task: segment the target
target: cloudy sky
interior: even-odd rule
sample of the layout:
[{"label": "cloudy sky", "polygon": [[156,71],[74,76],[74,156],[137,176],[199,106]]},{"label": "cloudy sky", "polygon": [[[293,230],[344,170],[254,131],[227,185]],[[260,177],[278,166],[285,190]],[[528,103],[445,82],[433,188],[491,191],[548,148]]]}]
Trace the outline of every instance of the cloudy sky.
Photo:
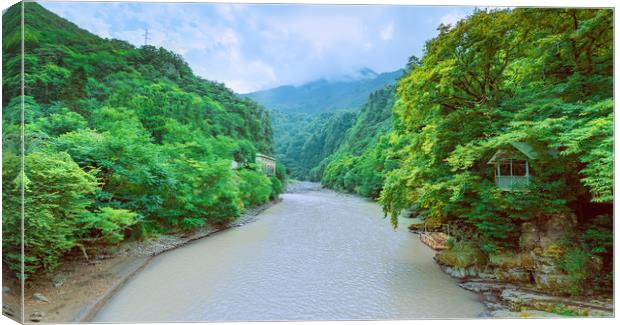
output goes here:
[{"label": "cloudy sky", "polygon": [[205,78],[222,82],[237,92],[242,93],[288,84],[297,85],[323,77],[337,78],[367,67],[379,72],[392,71],[404,67],[410,54],[421,56],[425,41],[435,36],[440,23],[452,24],[472,12],[472,7],[369,6],[307,5],[274,5],[184,3],[124,3],[120,2],[98,3],[42,2],[45,7],[85,29],[102,37],[121,39],[138,46],[143,45],[145,29],[148,28],[149,44],[166,48],[183,55],[195,73]]}]

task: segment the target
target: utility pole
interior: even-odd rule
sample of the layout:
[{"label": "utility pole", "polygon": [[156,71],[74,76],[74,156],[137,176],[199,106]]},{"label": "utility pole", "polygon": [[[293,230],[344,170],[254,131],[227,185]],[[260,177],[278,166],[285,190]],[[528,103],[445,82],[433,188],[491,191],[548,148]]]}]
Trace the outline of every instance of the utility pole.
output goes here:
[{"label": "utility pole", "polygon": [[144,46],[148,45],[149,35],[148,27],[145,28],[144,39]]}]

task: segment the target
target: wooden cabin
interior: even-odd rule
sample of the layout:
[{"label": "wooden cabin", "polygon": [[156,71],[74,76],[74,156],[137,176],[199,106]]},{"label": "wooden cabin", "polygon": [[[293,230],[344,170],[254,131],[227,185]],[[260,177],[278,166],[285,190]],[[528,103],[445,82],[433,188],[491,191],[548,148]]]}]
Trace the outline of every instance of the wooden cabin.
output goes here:
[{"label": "wooden cabin", "polygon": [[257,153],[256,156],[256,163],[260,165],[264,174],[268,176],[275,176],[276,174],[276,159],[272,157]]},{"label": "wooden cabin", "polygon": [[535,149],[525,142],[511,142],[503,148],[499,149],[487,163],[493,165],[495,170],[495,182],[497,187],[505,191],[527,191],[530,185],[531,180],[530,161],[537,160],[539,156]]}]

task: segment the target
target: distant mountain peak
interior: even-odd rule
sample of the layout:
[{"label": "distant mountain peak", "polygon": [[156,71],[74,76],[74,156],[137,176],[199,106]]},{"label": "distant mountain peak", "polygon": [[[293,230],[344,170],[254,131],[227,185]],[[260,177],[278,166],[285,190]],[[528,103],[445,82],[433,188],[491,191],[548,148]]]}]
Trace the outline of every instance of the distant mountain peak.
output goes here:
[{"label": "distant mountain peak", "polygon": [[251,98],[269,109],[287,112],[293,112],[317,114],[339,110],[354,110],[359,108],[367,99],[370,93],[382,88],[386,85],[394,83],[404,73],[403,69],[379,74],[369,68],[363,68],[339,78],[323,78],[297,86],[282,86],[270,89],[244,94]]},{"label": "distant mountain peak", "polygon": [[365,67],[346,74],[329,78],[328,77],[328,81],[335,82],[346,82],[363,80],[374,79],[380,75],[370,68]]},{"label": "distant mountain peak", "polygon": [[361,69],[356,72],[361,76],[365,78],[375,78],[379,75],[375,71],[369,68],[365,67]]}]

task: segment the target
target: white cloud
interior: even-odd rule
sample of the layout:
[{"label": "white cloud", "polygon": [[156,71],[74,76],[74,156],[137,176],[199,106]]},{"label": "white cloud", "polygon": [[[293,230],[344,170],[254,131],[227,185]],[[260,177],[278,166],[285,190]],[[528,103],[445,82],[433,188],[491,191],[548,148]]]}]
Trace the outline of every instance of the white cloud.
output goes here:
[{"label": "white cloud", "polygon": [[385,41],[388,41],[392,39],[393,38],[394,30],[394,24],[395,23],[391,22],[390,23],[383,27],[380,33],[381,38]]},{"label": "white cloud", "polygon": [[467,12],[454,11],[442,16],[441,16],[439,20],[441,24],[454,26],[456,23],[467,16]]},{"label": "white cloud", "polygon": [[[132,3],[79,3],[49,2],[43,4],[82,27],[103,37],[124,39],[137,46],[143,45],[145,28],[149,29],[149,44],[162,47],[182,55],[195,73],[206,79],[216,80],[241,93],[286,84],[299,84],[323,77],[328,78],[342,76],[363,67],[369,67],[379,71],[390,71],[401,67],[415,49],[423,46],[424,41],[436,33],[437,19],[444,23],[453,23],[466,16],[467,9],[453,7],[439,10],[414,7],[314,6],[272,5]],[[415,33],[400,33],[400,29],[420,31]],[[428,10],[434,13],[427,15],[419,14],[420,10]]]}]

